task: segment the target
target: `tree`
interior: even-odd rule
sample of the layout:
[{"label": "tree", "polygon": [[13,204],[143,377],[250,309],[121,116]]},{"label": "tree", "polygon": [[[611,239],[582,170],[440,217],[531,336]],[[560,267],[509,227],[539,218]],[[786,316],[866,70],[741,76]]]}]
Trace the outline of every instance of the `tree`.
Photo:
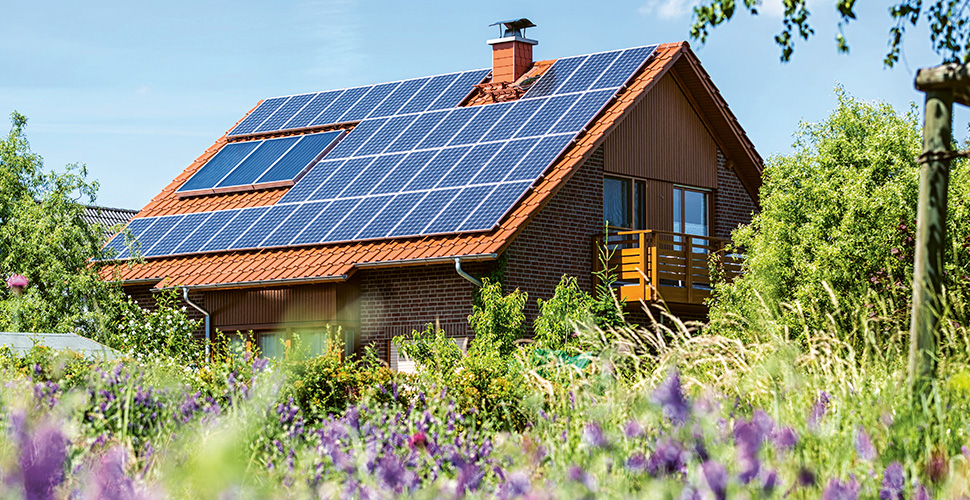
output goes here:
[{"label": "tree", "polygon": [[86,180],[87,171],[83,164],[68,165],[64,172],[45,172],[41,157],[31,151],[25,133],[27,119],[15,111],[11,115],[12,127],[6,138],[0,138],[0,275],[4,279],[14,274],[25,275],[30,282],[21,296],[6,289],[0,290],[0,329],[20,331],[76,332],[97,338],[107,330],[106,318],[115,314],[123,302],[120,290],[104,282],[89,264],[89,258],[100,255],[103,233],[101,228],[89,225],[82,217],[84,209],[80,202],[93,203],[99,184]]},{"label": "tree", "polygon": [[[970,50],[970,13],[964,0],[936,0],[925,5],[921,0],[902,0],[888,9],[892,24],[889,30],[889,49],[884,59],[884,65],[891,67],[898,61],[902,40],[908,27],[916,26],[921,18],[930,25],[930,40],[934,51],[942,57],[943,62],[967,61]],[[781,61],[788,61],[792,55],[797,37],[807,41],[815,32],[810,23],[811,14],[807,7],[807,0],[783,0],[784,10],[782,21],[782,29],[775,37],[775,41],[781,48]],[[736,0],[711,0],[694,8],[694,17],[690,33],[692,38],[704,42],[712,29],[732,19],[737,9]],[[835,0],[835,7],[839,16],[836,44],[839,52],[848,52],[849,44],[842,32],[842,28],[856,18],[855,7],[856,0]],[[757,15],[761,0],[743,0],[743,8],[753,15]]]},{"label": "tree", "polygon": [[[921,149],[920,127],[915,109],[899,116],[889,104],[858,100],[837,87],[838,106],[823,123],[801,124],[794,153],[768,158],[761,195],[762,211],[753,218],[752,224],[734,232],[735,243],[747,250],[746,273],[731,284],[718,284],[711,312],[712,320],[738,316],[758,325],[763,307],[756,294],[772,309],[771,314],[793,325],[803,318],[782,304],[801,304],[804,311],[815,311],[817,322],[826,321],[825,314],[834,312],[835,306],[825,285],[842,305],[876,291],[885,299],[896,303],[900,322],[910,313],[906,307],[911,292],[918,183],[917,157]],[[967,287],[968,248],[962,244],[970,233],[970,222],[963,217],[951,217],[944,246],[949,253],[948,289],[958,294]],[[959,216],[970,210],[970,170],[961,163],[955,167],[949,196],[951,209]]]}]

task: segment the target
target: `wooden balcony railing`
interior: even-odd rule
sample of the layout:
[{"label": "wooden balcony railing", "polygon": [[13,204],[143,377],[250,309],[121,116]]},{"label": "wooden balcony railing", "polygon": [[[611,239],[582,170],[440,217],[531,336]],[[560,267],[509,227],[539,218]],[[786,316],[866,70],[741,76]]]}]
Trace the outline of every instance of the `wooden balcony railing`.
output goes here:
[{"label": "wooden balcony railing", "polygon": [[[669,304],[703,304],[712,291],[710,260],[711,254],[717,254],[720,268],[725,280],[729,281],[741,273],[742,254],[726,254],[725,249],[731,239],[700,236],[656,230],[617,231],[597,240],[598,248],[605,244],[611,256],[607,264],[618,278],[614,288],[619,296],[628,302],[649,301],[663,301]],[[597,266],[601,265],[597,256]]]}]

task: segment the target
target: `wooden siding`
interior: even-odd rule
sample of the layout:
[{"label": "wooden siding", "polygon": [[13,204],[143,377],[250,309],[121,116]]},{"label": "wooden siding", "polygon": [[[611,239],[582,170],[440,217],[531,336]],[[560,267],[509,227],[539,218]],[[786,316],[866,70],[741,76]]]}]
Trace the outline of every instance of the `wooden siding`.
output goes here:
[{"label": "wooden siding", "polygon": [[652,179],[646,181],[647,186],[646,193],[646,219],[647,229],[668,230],[673,229],[673,183]]},{"label": "wooden siding", "polygon": [[281,329],[299,324],[332,322],[346,324],[359,323],[358,305],[359,289],[354,283],[342,283],[270,288],[222,290],[206,292],[206,304],[209,309],[214,327],[226,331],[241,329]]},{"label": "wooden siding", "polygon": [[604,142],[605,162],[605,172],[666,182],[713,189],[717,188],[717,146],[704,123],[695,111],[690,102],[671,75],[665,75],[622,121]]}]

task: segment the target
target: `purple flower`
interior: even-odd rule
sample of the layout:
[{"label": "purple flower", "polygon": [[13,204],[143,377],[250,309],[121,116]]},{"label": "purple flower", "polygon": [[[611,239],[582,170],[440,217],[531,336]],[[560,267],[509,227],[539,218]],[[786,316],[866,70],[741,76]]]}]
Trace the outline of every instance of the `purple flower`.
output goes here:
[{"label": "purple flower", "polygon": [[667,379],[657,387],[652,396],[652,400],[661,406],[665,416],[676,424],[680,424],[686,421],[690,412],[689,402],[684,398],[678,371],[671,371]]},{"label": "purple flower", "polygon": [[594,422],[586,425],[584,429],[583,436],[584,441],[590,446],[600,448],[605,448],[609,447],[609,441],[606,439],[600,426]]},{"label": "purple flower", "polygon": [[852,479],[845,483],[833,478],[823,491],[822,498],[824,500],[856,500],[858,496],[859,487],[857,483]]},{"label": "purple flower", "polygon": [[456,487],[456,494],[460,496],[469,491],[476,491],[479,487],[481,482],[484,477],[484,472],[481,468],[474,464],[469,463],[467,464],[462,461],[461,465],[455,464],[457,470]]},{"label": "purple flower", "polygon": [[917,485],[914,493],[913,500],[931,500],[931,497],[927,489],[922,485]]},{"label": "purple flower", "polygon": [[419,431],[409,437],[408,442],[411,449],[421,448],[425,448],[427,446],[428,442],[426,435],[423,432]]},{"label": "purple flower", "polygon": [[643,454],[638,453],[629,457],[626,461],[625,466],[630,470],[634,472],[641,472],[646,470],[648,463],[646,459]]},{"label": "purple flower", "polygon": [[596,492],[598,489],[598,482],[595,477],[591,476],[584,471],[579,467],[574,465],[569,468],[568,477],[569,475],[570,480],[583,484],[586,488],[592,492]]},{"label": "purple flower", "polygon": [[55,488],[64,481],[64,467],[68,441],[57,426],[48,422],[41,425],[31,433],[21,436],[20,464],[25,492],[25,499],[44,499],[53,498]]},{"label": "purple flower", "polygon": [[808,426],[813,429],[817,429],[818,426],[822,418],[825,414],[827,410],[827,406],[831,398],[827,392],[821,391],[818,398],[813,405],[811,412],[807,421]]},{"label": "purple flower", "polygon": [[766,472],[764,477],[763,484],[763,490],[766,496],[770,496],[775,489],[778,485],[778,481],[777,472],[773,470]]},{"label": "purple flower", "polygon": [[797,477],[799,486],[808,487],[815,485],[816,481],[816,477],[814,473],[809,469],[802,467],[799,471]]},{"label": "purple flower", "polygon": [[639,422],[634,419],[630,419],[625,426],[624,431],[625,434],[628,438],[633,439],[641,437],[643,434],[644,430],[642,426]]},{"label": "purple flower", "polygon": [[524,472],[519,471],[511,473],[509,476],[507,484],[509,492],[513,498],[525,495],[531,490],[531,483],[527,475]]},{"label": "purple flower", "polygon": [[734,433],[735,445],[738,451],[738,458],[741,471],[739,475],[741,482],[746,484],[756,477],[760,470],[760,462],[757,457],[763,438],[762,429],[753,422],[739,422],[735,424]]},{"label": "purple flower", "polygon": [[683,447],[678,442],[670,440],[665,440],[660,443],[651,455],[647,463],[647,468],[650,474],[655,477],[660,477],[677,473],[681,473],[684,471],[686,459]]},{"label": "purple flower", "polygon": [[876,458],[877,454],[876,450],[872,442],[862,426],[860,425],[857,430],[855,441],[855,447],[860,458],[867,461],[872,461]]},{"label": "purple flower", "polygon": [[775,423],[771,417],[767,413],[762,410],[756,410],[752,418],[751,422],[756,425],[760,432],[761,436],[766,437],[771,435],[775,427]]},{"label": "purple flower", "polygon": [[773,440],[778,448],[782,451],[788,450],[794,448],[798,441],[798,436],[792,428],[788,427],[783,427],[775,430],[772,436]]},{"label": "purple flower", "polygon": [[885,470],[881,488],[879,494],[881,499],[886,500],[902,500],[903,496],[903,490],[905,483],[904,471],[902,465],[898,462],[892,462]]},{"label": "purple flower", "polygon": [[132,481],[125,473],[126,452],[122,446],[114,446],[101,456],[94,467],[94,475],[93,480],[88,481],[88,489],[87,494],[88,498],[95,498],[109,500],[124,500],[136,498]]},{"label": "purple flower", "polygon": [[727,472],[724,466],[714,461],[708,461],[703,463],[701,467],[704,479],[708,487],[711,491],[714,497],[719,500],[724,500],[726,496],[728,476]]}]

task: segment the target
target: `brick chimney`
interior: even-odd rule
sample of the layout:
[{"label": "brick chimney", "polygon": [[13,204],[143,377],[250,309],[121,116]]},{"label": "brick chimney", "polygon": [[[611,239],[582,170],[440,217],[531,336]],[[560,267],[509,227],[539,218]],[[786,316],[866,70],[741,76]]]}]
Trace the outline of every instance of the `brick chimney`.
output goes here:
[{"label": "brick chimney", "polygon": [[539,42],[524,37],[525,28],[536,26],[527,19],[522,19],[498,22],[489,26],[499,26],[500,38],[486,41],[493,48],[492,83],[513,83],[531,67],[533,61],[532,48]]}]

